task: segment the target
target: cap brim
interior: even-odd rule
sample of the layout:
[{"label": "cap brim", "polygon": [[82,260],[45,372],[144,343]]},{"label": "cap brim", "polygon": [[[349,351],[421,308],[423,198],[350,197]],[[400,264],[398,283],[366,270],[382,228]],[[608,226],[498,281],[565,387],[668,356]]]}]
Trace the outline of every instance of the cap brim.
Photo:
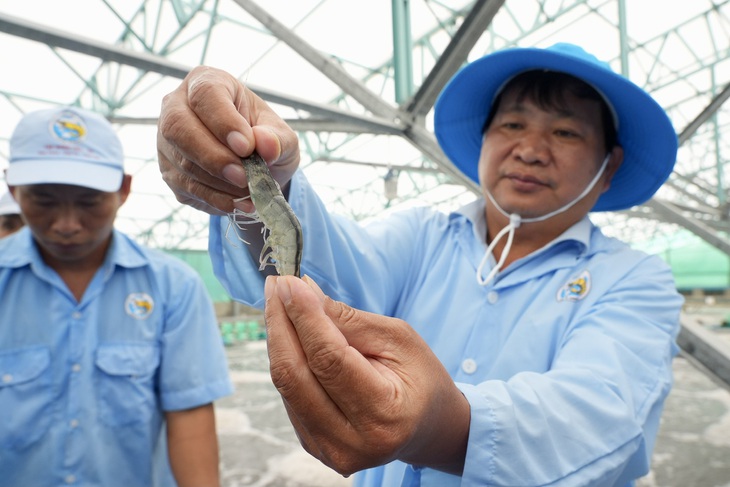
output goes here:
[{"label": "cap brim", "polygon": [[55,161],[47,159],[37,160],[27,159],[14,161],[9,166],[6,173],[7,185],[16,186],[42,184],[65,184],[85,187],[104,192],[116,192],[121,188],[123,173],[118,166],[110,166],[100,163],[94,163],[66,160]]},{"label": "cap brim", "polygon": [[482,131],[496,94],[505,82],[519,73],[534,69],[543,69],[570,74],[587,82],[599,90],[613,106],[618,119],[618,140],[624,151],[624,161],[612,180],[611,186],[598,200],[592,211],[604,211],[625,209],[647,201],[666,180],[673,170],[678,145],[676,133],[664,110],[643,90],[625,78],[592,62],[545,49],[525,48],[499,51],[475,61],[461,69],[445,87],[436,103],[434,119],[436,137],[444,152],[466,176],[478,183],[478,167],[482,138]]}]

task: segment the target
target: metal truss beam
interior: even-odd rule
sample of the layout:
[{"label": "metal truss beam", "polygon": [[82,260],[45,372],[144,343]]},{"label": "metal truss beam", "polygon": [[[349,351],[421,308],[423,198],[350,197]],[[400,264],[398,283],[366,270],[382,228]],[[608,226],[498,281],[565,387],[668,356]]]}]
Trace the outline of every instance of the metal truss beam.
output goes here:
[{"label": "metal truss beam", "polygon": [[[430,132],[425,129],[423,118],[429,113],[441,89],[459,68],[482,36],[491,45],[513,45],[529,38],[547,24],[564,15],[579,19],[587,15],[601,16],[625,35],[625,11],[618,15],[611,1],[564,1],[550,4],[534,1],[540,8],[518,12],[508,9],[525,7],[525,2],[507,2],[503,0],[479,0],[457,12],[442,25],[460,25],[445,48],[434,52],[434,67],[427,71],[415,95],[399,107],[386,101],[387,97],[374,92],[360,79],[354,77],[331,57],[317,50],[252,0],[233,1],[276,37],[331,80],[344,94],[340,101],[355,101],[364,108],[365,114],[339,108],[333,104],[321,104],[279,93],[260,86],[249,87],[270,103],[293,108],[299,117],[286,120],[297,131],[315,134],[322,139],[333,133],[385,135],[402,137],[438,166],[452,180],[478,195],[479,187],[459,173],[444,155]],[[702,53],[694,50],[695,46],[687,42],[684,27],[704,19],[715,35],[713,45],[723,45],[727,13],[724,9],[728,1],[716,1],[713,8],[654,38],[638,42],[628,37],[623,38],[625,49],[620,52],[628,60],[628,54],[650,60],[645,73],[650,89],[670,89],[677,80],[707,72],[715,73],[713,66],[722,61],[723,53]],[[666,188],[678,200],[672,203],[666,198],[651,201],[630,214],[657,219],[689,229],[728,254],[722,233],[727,226],[727,209],[713,189],[713,177],[705,175],[715,168],[700,164],[690,170],[687,161],[680,161]],[[80,53],[113,63],[138,69],[141,77],[150,73],[181,79],[191,68],[165,58],[172,43],[168,42],[159,54],[137,51],[117,45],[101,42],[4,14],[0,18],[0,31],[58,48]],[[691,143],[698,130],[716,116],[730,96],[728,83],[679,134],[680,144]],[[664,51],[667,39],[682,39],[697,60],[676,69]],[[211,15],[206,40],[219,19],[216,2],[213,12],[203,11],[203,0],[186,13],[178,8],[180,29],[190,24],[194,15]],[[120,123],[154,124],[157,120],[116,117],[113,112],[109,117]],[[492,22],[498,14],[515,24],[503,32]],[[721,155],[717,149],[718,192],[722,192]],[[389,67],[384,65],[372,73],[385,77]],[[707,96],[707,88],[695,88],[697,98]],[[136,38],[149,50],[148,44],[139,34]],[[429,44],[427,40],[420,40],[418,46]]]},{"label": "metal truss beam", "polygon": [[[39,25],[29,21],[8,15],[2,15],[0,19],[0,31],[55,47],[66,49],[98,58],[106,62],[113,62],[166,76],[181,79],[185,77],[191,68],[171,61],[162,56],[141,52],[135,52],[110,44],[99,42],[57,29]],[[394,122],[375,116],[363,116],[335,108],[330,105],[316,103],[299,98],[290,96],[258,86],[249,85],[251,89],[268,102],[283,105],[315,115],[311,121],[299,120],[300,127],[322,128],[327,127],[342,131],[351,131],[355,133],[402,134],[402,128]]]},{"label": "metal truss beam", "polygon": [[469,53],[492,21],[494,17],[505,2],[505,0],[477,0],[447,47],[437,61],[435,66],[430,72],[417,92],[411,100],[405,104],[404,109],[414,120],[424,117],[431,109],[444,86],[465,62]]},{"label": "metal truss beam", "polygon": [[680,146],[686,142],[694,135],[700,126],[701,126],[713,117],[730,96],[730,84],[727,84],[722,90],[702,111],[678,136]]},{"label": "metal truss beam", "polygon": [[727,238],[720,235],[706,224],[702,222],[685,217],[674,204],[668,201],[661,200],[657,198],[654,198],[644,205],[657,212],[661,217],[663,221],[676,224],[690,231],[720,250],[729,255],[730,255],[730,242]]},{"label": "metal truss beam", "polygon": [[104,43],[49,27],[38,24],[3,13],[0,17],[0,32],[39,42],[47,45],[81,53],[101,59],[108,62],[114,62],[176,78],[183,78],[188,72],[189,68],[161,57],[143,52],[134,52],[119,46]]}]

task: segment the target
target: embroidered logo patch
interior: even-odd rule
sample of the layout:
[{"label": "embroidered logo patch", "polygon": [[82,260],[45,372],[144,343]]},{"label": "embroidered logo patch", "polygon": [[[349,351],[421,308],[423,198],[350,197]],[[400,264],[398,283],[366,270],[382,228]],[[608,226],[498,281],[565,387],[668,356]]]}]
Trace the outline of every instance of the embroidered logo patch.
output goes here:
[{"label": "embroidered logo patch", "polygon": [[141,320],[145,319],[153,312],[154,304],[152,297],[145,293],[132,293],[126,298],[125,305],[125,310],[128,315],[136,319]]},{"label": "embroidered logo patch", "polygon": [[586,270],[581,273],[578,277],[572,279],[561,288],[559,290],[557,294],[557,301],[577,301],[582,299],[587,295],[590,290],[591,284],[591,278],[590,273]]},{"label": "embroidered logo patch", "polygon": [[51,123],[51,132],[61,140],[73,142],[81,140],[84,138],[87,132],[86,126],[84,121],[74,113],[69,111],[64,111],[58,118]]}]

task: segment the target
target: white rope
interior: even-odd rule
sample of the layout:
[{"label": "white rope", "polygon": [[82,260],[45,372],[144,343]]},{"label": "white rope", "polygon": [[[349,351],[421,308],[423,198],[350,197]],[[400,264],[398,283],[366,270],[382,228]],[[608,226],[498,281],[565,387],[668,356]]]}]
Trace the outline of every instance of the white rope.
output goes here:
[{"label": "white rope", "polygon": [[[504,264],[505,260],[513,242],[515,230],[522,224],[543,221],[556,215],[566,211],[587,195],[593,188],[599,180],[605,169],[610,158],[610,153],[605,157],[599,170],[587,187],[583,191],[583,192],[570,202],[560,208],[542,216],[523,219],[520,215],[516,213],[508,214],[496,201],[490,192],[486,190],[487,197],[499,212],[509,219],[509,223],[497,234],[489,245],[478,267],[476,277],[479,285],[484,286],[493,280]],[[483,269],[497,244],[506,233],[507,235],[507,242],[499,260],[486,277],[482,278]]]}]

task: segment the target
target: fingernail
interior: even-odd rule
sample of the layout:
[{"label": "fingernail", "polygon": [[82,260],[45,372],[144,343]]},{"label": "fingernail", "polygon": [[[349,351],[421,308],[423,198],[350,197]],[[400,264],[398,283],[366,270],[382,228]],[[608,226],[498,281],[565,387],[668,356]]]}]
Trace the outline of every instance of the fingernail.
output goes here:
[{"label": "fingernail", "polygon": [[320,299],[320,301],[324,301],[325,297],[325,295],[321,289],[312,278],[305,274],[302,278],[303,281],[307,283],[310,288],[315,292]]},{"label": "fingernail", "polygon": [[223,176],[227,181],[236,186],[242,188],[247,186],[247,182],[245,170],[242,165],[238,164],[228,164],[223,168],[222,173]]},{"label": "fingernail", "polygon": [[276,276],[267,276],[265,280],[264,295],[266,299],[269,299],[272,295],[276,287],[276,281],[275,283]]},{"label": "fingernail", "polygon": [[292,296],[291,284],[290,282],[291,280],[286,277],[282,277],[276,281],[276,291],[284,304],[290,303]]},{"label": "fingernail", "polygon": [[270,134],[271,133],[273,138],[276,142],[277,146],[276,157],[277,159],[281,156],[282,152],[281,141],[276,133],[272,130],[270,130]]},{"label": "fingernail", "polygon": [[228,134],[227,139],[227,144],[237,155],[242,156],[249,152],[249,144],[245,137],[241,133],[236,131],[233,131]]}]

